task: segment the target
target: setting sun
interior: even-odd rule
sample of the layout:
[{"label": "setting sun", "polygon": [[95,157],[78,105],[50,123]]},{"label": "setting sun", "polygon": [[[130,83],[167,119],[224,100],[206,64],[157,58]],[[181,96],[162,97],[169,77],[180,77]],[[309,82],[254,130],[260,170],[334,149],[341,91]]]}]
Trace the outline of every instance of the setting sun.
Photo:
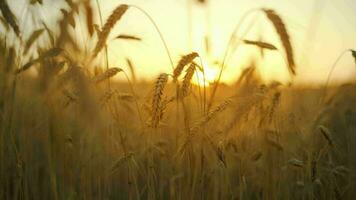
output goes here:
[{"label": "setting sun", "polygon": [[219,74],[219,66],[215,65],[211,65],[215,67],[212,67],[205,62],[203,62],[203,68],[204,72],[200,70],[197,70],[195,73],[197,74],[193,77],[192,82],[193,84],[198,85],[202,87],[208,87],[209,85],[214,83],[214,82],[217,78]]}]

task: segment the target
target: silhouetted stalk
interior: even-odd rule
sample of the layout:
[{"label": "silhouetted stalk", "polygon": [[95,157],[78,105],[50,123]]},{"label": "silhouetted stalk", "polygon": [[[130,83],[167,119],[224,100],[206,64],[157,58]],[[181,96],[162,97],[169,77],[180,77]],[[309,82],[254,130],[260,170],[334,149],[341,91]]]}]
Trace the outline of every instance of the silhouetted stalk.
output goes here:
[{"label": "silhouetted stalk", "polygon": [[352,49],[347,49],[343,51],[336,60],[332,66],[328,74],[326,81],[324,85],[324,87],[322,95],[320,99],[320,103],[322,103],[325,97],[326,97],[327,89],[328,86],[330,81],[331,76],[336,67],[338,63],[344,55],[348,52],[352,52]]},{"label": "silhouetted stalk", "polygon": [[220,70],[218,77],[213,86],[212,92],[208,103],[207,111],[209,111],[212,105],[217,89],[219,83],[224,69],[225,68],[225,64],[230,48],[234,41],[235,35],[245,20],[250,14],[260,10],[261,9],[252,9],[243,15],[243,16],[236,26],[233,32],[230,37],[230,39],[224,54],[223,60],[221,65]]}]

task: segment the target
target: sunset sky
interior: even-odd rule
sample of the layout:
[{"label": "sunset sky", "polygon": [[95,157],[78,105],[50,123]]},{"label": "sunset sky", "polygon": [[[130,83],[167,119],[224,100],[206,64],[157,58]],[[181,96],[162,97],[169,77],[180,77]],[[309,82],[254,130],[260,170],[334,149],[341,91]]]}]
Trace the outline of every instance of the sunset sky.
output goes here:
[{"label": "sunset sky", "polygon": [[[192,1],[190,7],[186,0],[100,0],[104,21],[109,16],[116,6],[125,3],[139,6],[150,14],[161,30],[176,64],[181,55],[196,51],[202,55],[209,79],[213,79],[219,67],[213,62],[221,60],[230,36],[234,28],[244,14],[251,9],[264,7],[276,10],[283,19],[289,31],[294,49],[298,75],[294,80],[298,82],[324,82],[333,63],[344,49],[356,48],[356,0],[350,0],[223,0],[208,0],[206,6]],[[127,57],[133,60],[137,69],[140,79],[152,79],[161,72],[171,73],[171,66],[162,44],[154,27],[146,17],[137,10],[131,8],[112,32],[110,39],[121,33],[135,35],[143,38],[143,42],[113,41],[109,42],[110,63],[112,67],[119,66],[127,69],[125,58]],[[256,13],[249,16],[237,36],[241,36],[251,22],[255,21],[250,31],[244,38],[254,40],[261,38],[265,41],[273,44],[282,49],[279,39],[270,23],[262,13]],[[251,47],[241,47],[231,56],[222,80],[227,83],[233,82],[238,76],[242,69],[248,66],[250,59],[259,58],[259,51]],[[278,52],[267,52],[264,61],[260,61],[261,66],[260,71],[263,77],[268,80],[288,81],[289,77],[283,59]],[[356,69],[354,61],[348,53],[339,63],[331,80],[340,80],[344,82],[356,77]],[[63,5],[44,0],[45,4],[41,9],[41,14],[47,23],[51,23],[60,13],[59,8]],[[20,14],[23,5],[21,0],[10,0],[9,2],[15,13]],[[210,36],[211,44],[211,56],[206,55],[204,44],[206,34]],[[190,41],[188,11],[189,6],[191,9],[192,28],[191,30],[192,36]],[[88,40],[78,37],[78,42],[84,42]],[[24,25],[29,26],[30,19]],[[95,1],[92,6],[96,6]]]}]

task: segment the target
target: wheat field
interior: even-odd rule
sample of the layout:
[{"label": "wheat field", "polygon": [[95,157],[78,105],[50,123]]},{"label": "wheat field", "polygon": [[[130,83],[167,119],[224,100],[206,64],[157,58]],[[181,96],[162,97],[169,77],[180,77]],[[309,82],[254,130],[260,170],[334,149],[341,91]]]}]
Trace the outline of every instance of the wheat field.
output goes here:
[{"label": "wheat field", "polygon": [[[10,0],[0,0],[1,19],[0,46],[0,199],[193,199],[355,199],[356,192],[356,86],[354,81],[334,85],[329,78],[339,63],[334,64],[326,82],[319,85],[296,85],[292,78],[304,75],[299,72],[288,24],[275,9],[259,8],[252,11],[264,17],[264,23],[272,28],[279,44],[242,37],[236,44],[236,38],[231,37],[225,54],[219,62],[219,70],[213,83],[195,84],[193,80],[199,72],[205,80],[206,70],[202,56],[198,52],[188,51],[177,60],[170,50],[159,27],[150,14],[138,5],[119,4],[111,10],[109,17],[103,18],[99,6],[106,1],[63,0],[60,18],[50,26],[43,21],[34,21],[40,28],[23,30],[20,23],[21,16],[16,16],[9,4]],[[135,60],[122,57],[126,62],[126,66],[111,66],[108,54],[108,48],[115,34],[114,28],[121,25],[130,9],[144,14],[161,40],[166,51],[161,56],[168,56],[171,66],[151,80],[140,80]],[[278,81],[264,82],[259,71],[259,62],[254,58],[232,84],[225,84],[221,79],[231,52],[239,45],[248,46],[261,53],[259,60],[269,51],[278,51],[282,56],[291,81],[287,84]],[[133,45],[145,41],[141,36],[123,33],[116,36],[115,40],[124,40]],[[82,44],[73,30],[83,33],[88,36],[90,45]],[[349,49],[341,54],[345,59],[356,60],[356,51]],[[26,6],[42,7],[42,0],[26,0]],[[204,4],[208,1],[196,1],[193,3]],[[240,29],[238,24],[232,36]]]}]

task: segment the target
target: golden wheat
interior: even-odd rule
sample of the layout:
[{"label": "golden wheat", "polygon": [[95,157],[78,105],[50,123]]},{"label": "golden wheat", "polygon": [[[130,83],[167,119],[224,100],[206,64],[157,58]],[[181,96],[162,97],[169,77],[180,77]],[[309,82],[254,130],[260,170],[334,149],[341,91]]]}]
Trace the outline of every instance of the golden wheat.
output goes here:
[{"label": "golden wheat", "polygon": [[191,53],[182,57],[174,70],[173,75],[173,80],[176,81],[177,79],[181,74],[185,66],[192,62],[195,58],[199,56],[198,53],[194,52],[192,53]]},{"label": "golden wheat", "polygon": [[135,71],[135,68],[133,62],[128,58],[126,58],[126,61],[130,71],[131,75],[131,76],[133,83],[136,83],[137,79]]},{"label": "golden wheat", "polygon": [[27,54],[29,49],[30,49],[33,44],[41,35],[44,31],[44,29],[37,29],[39,30],[35,30],[27,40],[24,51],[24,54]]},{"label": "golden wheat", "polygon": [[90,1],[89,2],[88,0],[84,2],[84,6],[86,13],[85,17],[86,15],[87,30],[90,36],[93,36],[94,32],[94,22],[93,15],[94,17],[92,6],[91,8]]},{"label": "golden wheat", "polygon": [[288,64],[290,72],[294,75],[296,74],[295,68],[294,55],[292,46],[290,40],[290,38],[285,25],[283,21],[279,15],[273,10],[269,9],[263,9],[263,10],[267,17],[272,23],[278,34],[282,42],[284,48],[286,52]]},{"label": "golden wheat", "polygon": [[30,67],[39,62],[44,60],[45,59],[55,57],[59,55],[63,52],[63,49],[59,48],[52,48],[42,54],[36,59],[29,62],[24,65],[19,69],[15,72],[18,74],[29,69]]},{"label": "golden wheat", "polygon": [[95,83],[99,83],[110,78],[114,76],[118,73],[124,71],[120,68],[111,68],[107,70],[102,74],[99,74],[99,75],[93,78],[93,80]]},{"label": "golden wheat", "polygon": [[111,30],[115,25],[122,17],[128,9],[129,7],[129,6],[124,4],[117,7],[109,17],[99,34],[97,43],[93,53],[93,54],[95,58],[100,51],[105,45],[107,39]]},{"label": "golden wheat", "polygon": [[227,109],[229,105],[233,102],[232,98],[229,98],[225,100],[215,108],[209,112],[209,113],[194,124],[190,131],[190,132],[192,135],[196,133],[203,125],[207,123],[212,119],[216,117],[216,115],[222,112],[226,109]]},{"label": "golden wheat", "polygon": [[15,16],[10,9],[6,1],[7,0],[0,0],[0,9],[6,21],[12,28],[17,36],[20,38],[20,34],[21,34],[19,27],[16,21],[16,17]]},{"label": "golden wheat", "polygon": [[333,141],[331,133],[328,128],[322,125],[319,126],[320,133],[322,133],[322,134],[327,141],[330,146],[334,146],[334,141]]},{"label": "golden wheat", "polygon": [[191,85],[191,81],[195,71],[196,67],[196,66],[193,62],[188,69],[187,68],[186,73],[184,77],[181,89],[181,93],[180,94],[182,98],[187,96],[189,92]]},{"label": "golden wheat", "polygon": [[280,143],[276,138],[277,133],[276,131],[266,130],[265,133],[265,140],[267,144],[275,148],[279,151],[283,151],[284,149],[282,145]]},{"label": "golden wheat", "polygon": [[164,89],[168,81],[168,74],[164,73],[161,73],[156,81],[154,89],[154,93],[152,101],[152,115],[151,124],[153,128],[157,128],[161,119],[162,119],[163,110],[162,103],[162,97]]}]

